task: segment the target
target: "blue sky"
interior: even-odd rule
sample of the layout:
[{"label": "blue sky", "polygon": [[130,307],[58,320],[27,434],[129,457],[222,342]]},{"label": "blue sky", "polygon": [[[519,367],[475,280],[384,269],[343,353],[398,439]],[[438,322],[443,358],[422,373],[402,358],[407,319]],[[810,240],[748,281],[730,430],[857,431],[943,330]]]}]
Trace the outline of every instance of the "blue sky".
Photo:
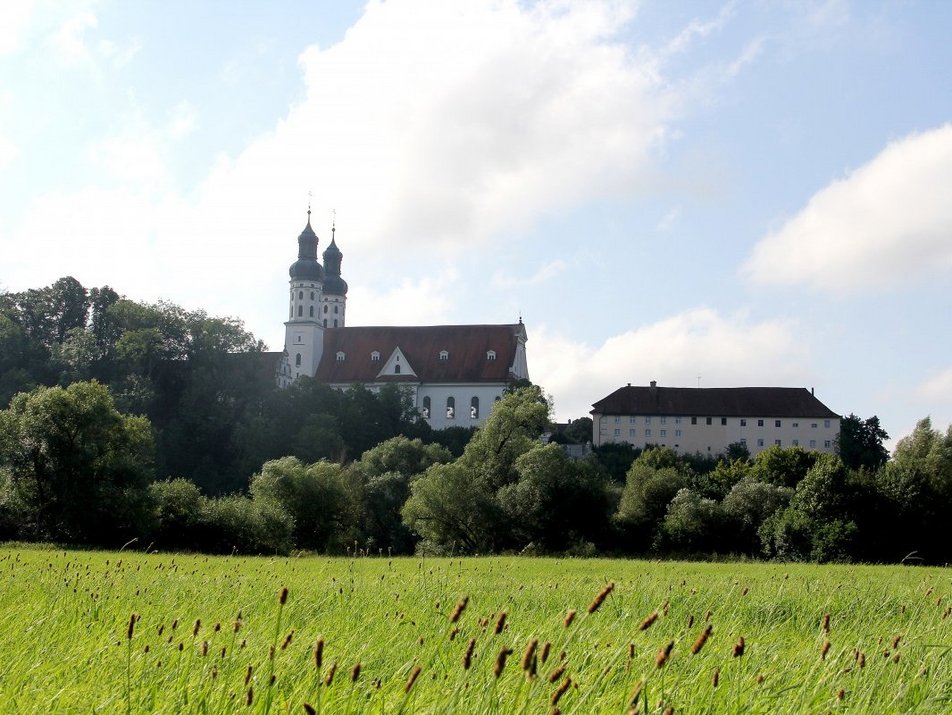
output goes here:
[{"label": "blue sky", "polygon": [[71,274],[88,287],[107,284],[135,300],[164,300],[235,317],[276,350],[283,345],[287,274],[310,200],[323,251],[335,211],[351,325],[527,322],[530,376],[553,396],[559,419],[584,416],[592,403],[625,383],[707,387],[761,385],[814,387],[820,400],[841,414],[877,415],[895,439],[928,414],[940,429],[952,422],[952,53],[952,2],[821,2],[527,2],[431,1],[230,3],[16,0],[0,7],[0,288],[21,291]]}]

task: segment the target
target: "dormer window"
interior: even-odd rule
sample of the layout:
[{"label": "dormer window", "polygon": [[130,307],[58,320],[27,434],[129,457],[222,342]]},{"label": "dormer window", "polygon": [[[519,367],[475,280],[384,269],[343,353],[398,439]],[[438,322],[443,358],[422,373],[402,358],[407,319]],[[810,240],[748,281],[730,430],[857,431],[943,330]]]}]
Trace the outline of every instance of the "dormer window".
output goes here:
[{"label": "dormer window", "polygon": [[487,356],[486,356],[488,361],[495,361],[497,356],[495,351],[494,350],[490,350],[488,351],[487,352]]},{"label": "dormer window", "polygon": [[393,370],[395,375],[396,374],[401,374],[401,365],[399,364],[395,364]]},{"label": "dormer window", "polygon": [[336,358],[337,362],[343,362],[345,359],[345,353],[342,351],[338,351],[336,354]]},{"label": "dormer window", "polygon": [[378,362],[380,359],[380,352],[378,351],[373,351],[371,354],[371,361],[374,362]]},{"label": "dormer window", "polygon": [[442,361],[447,361],[449,357],[449,354],[447,350],[442,350],[439,354],[439,360]]}]

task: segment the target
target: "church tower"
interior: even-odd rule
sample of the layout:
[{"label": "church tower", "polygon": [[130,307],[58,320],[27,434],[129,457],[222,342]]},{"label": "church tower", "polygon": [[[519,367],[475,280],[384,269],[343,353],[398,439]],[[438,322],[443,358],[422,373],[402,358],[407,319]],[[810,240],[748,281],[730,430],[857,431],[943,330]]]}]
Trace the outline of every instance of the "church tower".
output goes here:
[{"label": "church tower", "polygon": [[289,270],[290,280],[289,318],[286,324],[285,349],[287,353],[292,379],[302,375],[313,376],[321,359],[323,349],[324,329],[319,314],[323,301],[323,284],[325,273],[317,258],[318,239],[310,224],[310,211],[309,207],[307,225],[298,237],[299,248],[297,261],[291,265]]},{"label": "church tower", "polygon": [[332,226],[332,239],[330,244],[323,254],[325,273],[319,316],[323,327],[328,328],[345,327],[346,294],[349,286],[341,277],[342,253],[337,246],[335,238],[336,226]]}]

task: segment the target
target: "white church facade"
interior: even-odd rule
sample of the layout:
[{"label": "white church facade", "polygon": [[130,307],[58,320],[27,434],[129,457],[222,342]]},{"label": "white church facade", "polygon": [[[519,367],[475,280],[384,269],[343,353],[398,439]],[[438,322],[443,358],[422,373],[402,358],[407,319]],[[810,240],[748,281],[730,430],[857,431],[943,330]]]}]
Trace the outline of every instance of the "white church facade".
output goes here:
[{"label": "white church facade", "polygon": [[285,335],[285,354],[277,372],[278,384],[284,388],[300,376],[312,377],[333,387],[345,389],[356,384],[375,390],[386,384],[397,384],[407,391],[420,414],[435,430],[455,426],[468,427],[481,425],[506,388],[516,381],[529,379],[526,351],[527,332],[521,320],[514,324],[417,326],[346,326],[347,283],[341,276],[342,254],[336,244],[336,229],[332,229],[331,243],[323,253],[323,265],[317,260],[318,238],[310,224],[310,210],[307,224],[298,238],[298,257],[289,270],[289,309]]}]

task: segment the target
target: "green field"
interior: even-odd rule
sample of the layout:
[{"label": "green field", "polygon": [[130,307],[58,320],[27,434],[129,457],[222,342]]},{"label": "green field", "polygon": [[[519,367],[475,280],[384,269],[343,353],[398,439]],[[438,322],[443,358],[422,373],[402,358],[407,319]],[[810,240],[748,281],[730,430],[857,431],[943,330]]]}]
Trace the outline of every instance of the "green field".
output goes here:
[{"label": "green field", "polygon": [[[952,615],[952,571],[928,568],[694,563],[506,558],[418,559],[241,558],[68,551],[0,547],[0,712],[305,713],[305,704],[322,713],[551,713],[556,693],[561,713],[628,713],[640,681],[637,712],[717,713],[952,712]],[[594,613],[587,611],[608,582],[615,586]],[[709,622],[712,633],[696,655],[691,649]],[[469,603],[454,625],[450,614],[464,595]],[[324,641],[320,669],[314,660],[317,641]],[[475,641],[469,669],[463,663],[471,639]],[[674,643],[669,656],[659,668],[659,652]],[[499,654],[512,649],[498,677]],[[643,631],[639,626],[655,611],[658,618]],[[500,634],[495,633],[501,612],[507,614]],[[539,642],[531,657],[524,657],[531,641]],[[407,683],[417,665],[420,673],[408,690]],[[278,603],[282,588],[289,589],[285,605]],[[570,609],[578,613],[570,625],[564,623]],[[743,636],[743,654],[732,655]]]}]

